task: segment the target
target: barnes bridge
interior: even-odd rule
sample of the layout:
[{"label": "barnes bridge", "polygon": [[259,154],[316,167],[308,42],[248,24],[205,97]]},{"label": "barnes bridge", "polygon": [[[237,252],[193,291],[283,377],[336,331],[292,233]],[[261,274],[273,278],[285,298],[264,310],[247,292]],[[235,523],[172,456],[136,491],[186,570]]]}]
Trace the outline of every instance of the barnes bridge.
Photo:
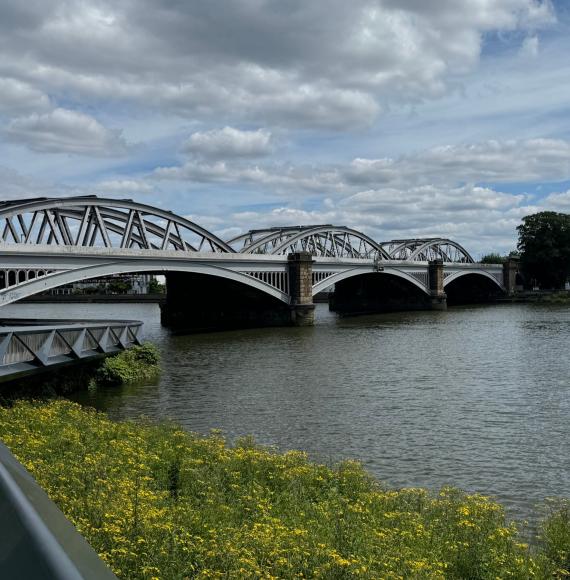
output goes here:
[{"label": "barnes bridge", "polygon": [[330,308],[342,313],[349,313],[415,309],[444,309],[448,301],[453,303],[484,300],[497,294],[513,292],[517,265],[513,261],[502,265],[475,263],[469,253],[458,243],[442,238],[396,240],[380,243],[358,231],[342,226],[322,225],[257,229],[226,241],[187,219],[168,211],[133,201],[83,196],[66,198],[34,198],[0,203],[0,307],[48,289],[82,280],[122,273],[164,273],[167,281],[167,298],[162,310],[162,321],[169,326],[188,329],[247,326],[313,324],[315,295],[334,285]]}]

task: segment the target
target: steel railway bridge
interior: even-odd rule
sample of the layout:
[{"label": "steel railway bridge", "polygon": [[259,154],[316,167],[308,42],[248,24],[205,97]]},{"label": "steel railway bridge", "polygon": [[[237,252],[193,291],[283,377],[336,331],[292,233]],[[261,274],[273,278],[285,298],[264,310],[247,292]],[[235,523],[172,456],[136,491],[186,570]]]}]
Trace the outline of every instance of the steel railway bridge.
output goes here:
[{"label": "steel railway bridge", "polygon": [[165,274],[167,279],[167,300],[163,310],[163,321],[167,324],[192,328],[235,325],[312,324],[313,296],[334,285],[336,294],[332,306],[341,312],[351,312],[415,308],[445,308],[447,295],[468,300],[476,287],[478,296],[511,291],[514,283],[514,265],[479,265],[462,246],[452,240],[440,238],[394,240],[380,243],[358,231],[342,226],[322,225],[257,229],[226,241],[182,216],[130,200],[107,199],[94,196],[64,198],[33,198],[0,203],[0,307],[46,290],[81,280],[122,273],[148,272]]}]

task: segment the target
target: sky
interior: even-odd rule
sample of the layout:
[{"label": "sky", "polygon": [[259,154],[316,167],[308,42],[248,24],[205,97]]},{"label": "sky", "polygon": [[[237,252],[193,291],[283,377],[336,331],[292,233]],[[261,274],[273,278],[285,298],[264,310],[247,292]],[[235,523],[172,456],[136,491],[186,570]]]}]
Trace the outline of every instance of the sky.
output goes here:
[{"label": "sky", "polygon": [[462,244],[474,255],[515,250],[520,218],[542,210],[570,212],[570,1],[561,0],[207,0],[1,0],[0,11],[0,199],[86,195],[133,199],[186,216],[225,239],[248,230],[270,226],[329,223],[357,228],[379,241],[413,237],[448,237]]}]

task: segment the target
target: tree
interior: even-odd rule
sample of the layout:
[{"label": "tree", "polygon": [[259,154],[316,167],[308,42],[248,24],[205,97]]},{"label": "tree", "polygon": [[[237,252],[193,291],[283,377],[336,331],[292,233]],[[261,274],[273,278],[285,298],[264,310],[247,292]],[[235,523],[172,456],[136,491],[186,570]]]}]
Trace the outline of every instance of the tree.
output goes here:
[{"label": "tree", "polygon": [[109,282],[108,287],[109,292],[113,294],[126,294],[132,287],[131,281],[117,279]]},{"label": "tree", "polygon": [[562,288],[570,273],[570,214],[559,213],[550,211],[545,211],[524,217],[521,225],[517,227],[519,235],[518,248],[521,253],[521,266],[527,280],[536,280],[542,288]]},{"label": "tree", "polygon": [[490,253],[485,255],[481,258],[480,263],[487,264],[501,264],[505,262],[507,258],[497,253]]},{"label": "tree", "polygon": [[165,287],[162,283],[161,285],[156,278],[152,277],[149,283],[148,292],[151,294],[165,293]]}]

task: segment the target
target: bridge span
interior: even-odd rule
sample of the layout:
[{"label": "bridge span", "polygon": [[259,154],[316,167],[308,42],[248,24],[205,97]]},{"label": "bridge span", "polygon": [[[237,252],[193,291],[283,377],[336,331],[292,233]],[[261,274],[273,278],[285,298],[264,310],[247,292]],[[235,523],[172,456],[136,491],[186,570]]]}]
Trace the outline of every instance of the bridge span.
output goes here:
[{"label": "bridge span", "polygon": [[396,240],[377,242],[368,236],[350,228],[326,224],[320,225],[255,229],[226,241],[184,217],[162,209],[131,201],[84,196],[65,198],[35,198],[0,203],[0,306],[61,285],[112,274],[149,272],[167,275],[167,299],[163,311],[164,324],[189,328],[277,324],[311,324],[313,320],[313,296],[334,285],[335,291],[332,307],[341,312],[355,312],[419,308],[446,308],[447,298],[462,301],[513,291],[516,265],[509,263],[502,265],[477,264],[462,246],[452,240],[440,238]]}]

